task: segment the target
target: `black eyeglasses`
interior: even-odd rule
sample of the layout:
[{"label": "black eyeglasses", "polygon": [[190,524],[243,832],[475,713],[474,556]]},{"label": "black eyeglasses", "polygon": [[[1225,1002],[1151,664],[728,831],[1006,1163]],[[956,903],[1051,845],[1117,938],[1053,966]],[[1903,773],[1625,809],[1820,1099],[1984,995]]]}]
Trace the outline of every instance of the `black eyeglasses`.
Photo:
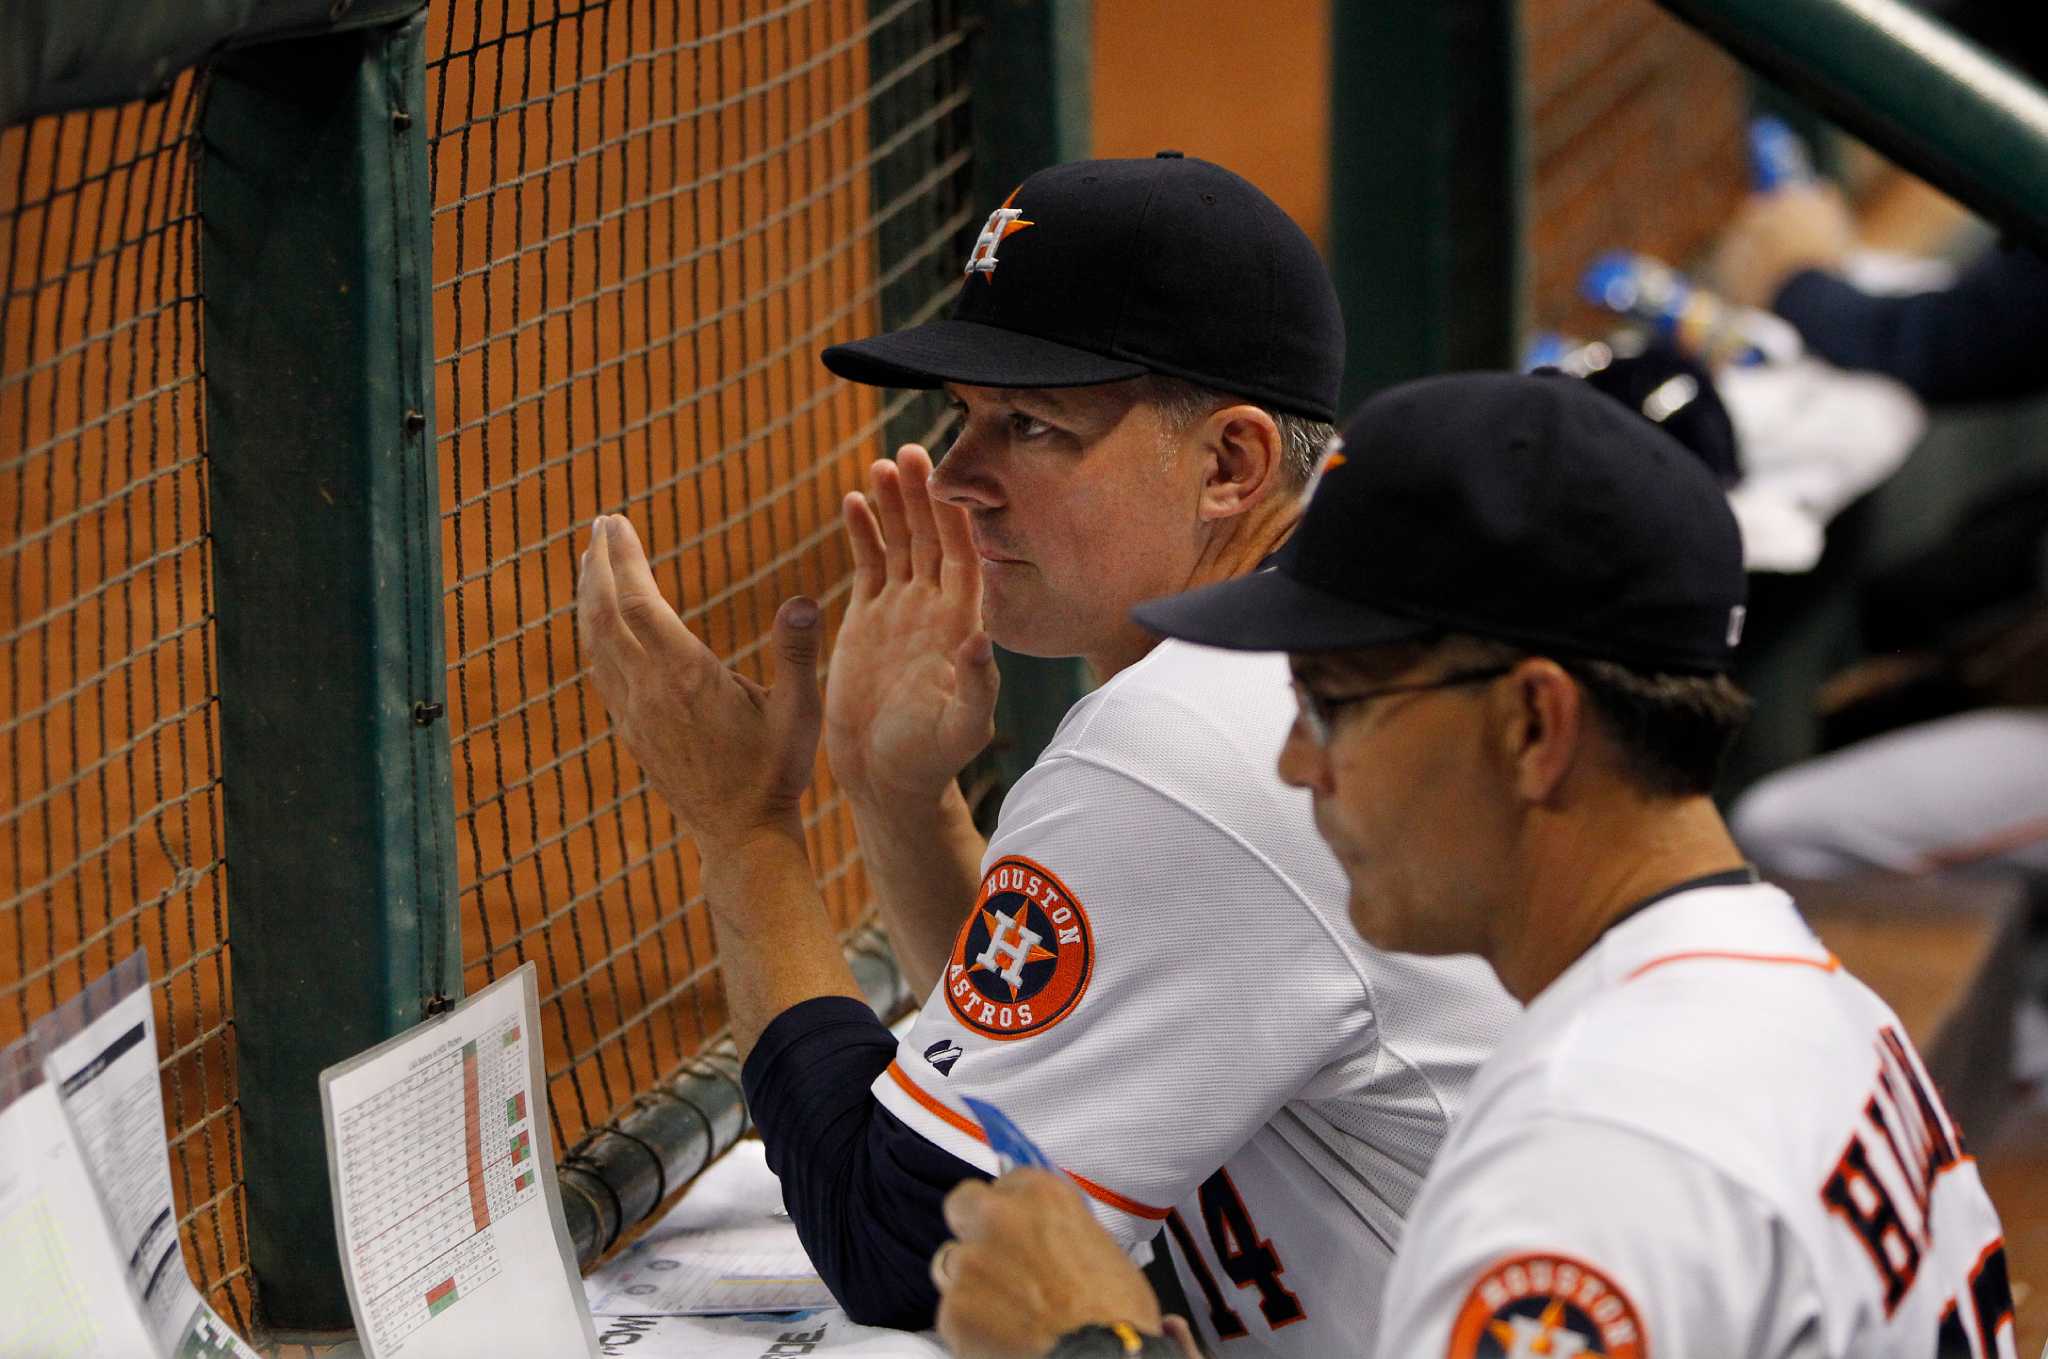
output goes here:
[{"label": "black eyeglasses", "polygon": [[1328,748],[1337,718],[1344,710],[1384,697],[1405,693],[1416,693],[1486,682],[1510,673],[1514,665],[1496,665],[1455,671],[1432,680],[1382,686],[1341,695],[1323,694],[1308,687],[1298,677],[1292,680],[1301,723],[1317,747]]}]

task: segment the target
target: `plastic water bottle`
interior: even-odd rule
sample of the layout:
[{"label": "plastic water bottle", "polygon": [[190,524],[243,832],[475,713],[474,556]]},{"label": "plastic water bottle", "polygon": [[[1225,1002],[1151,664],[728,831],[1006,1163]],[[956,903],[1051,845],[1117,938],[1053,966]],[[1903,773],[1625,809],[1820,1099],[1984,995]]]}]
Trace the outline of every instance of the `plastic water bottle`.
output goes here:
[{"label": "plastic water bottle", "polygon": [[1616,357],[1613,347],[1601,340],[1582,341],[1556,331],[1541,331],[1532,336],[1524,352],[1522,363],[1523,371],[1530,372],[1540,368],[1554,368],[1576,377],[1585,378],[1608,367]]},{"label": "plastic water bottle", "polygon": [[1652,257],[1631,251],[1613,251],[1599,256],[1581,279],[1581,294],[1590,302],[1637,321],[1683,354],[1711,367],[1790,361],[1804,349],[1795,330],[1778,317],[1733,304],[1694,283],[1681,272]]},{"label": "plastic water bottle", "polygon": [[1787,188],[1812,185],[1817,177],[1806,143],[1782,120],[1772,115],[1761,115],[1750,121],[1747,138],[1753,185],[1757,192],[1767,194]]}]

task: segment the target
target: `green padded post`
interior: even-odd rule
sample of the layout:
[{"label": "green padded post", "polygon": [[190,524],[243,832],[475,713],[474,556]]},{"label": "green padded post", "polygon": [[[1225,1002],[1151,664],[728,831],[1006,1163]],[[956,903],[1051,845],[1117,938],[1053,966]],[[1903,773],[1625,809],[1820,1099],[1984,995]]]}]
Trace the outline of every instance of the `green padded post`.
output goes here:
[{"label": "green padded post", "polygon": [[1342,407],[1346,412],[1373,391],[1407,379],[1450,370],[1514,366],[1524,330],[1524,143],[1517,8],[1513,0],[1333,0],[1330,166],[1330,261],[1345,316],[1348,340]]},{"label": "green padded post", "polygon": [[42,115],[151,97],[165,92],[179,73],[225,47],[387,24],[421,9],[427,0],[161,0],[151,4],[128,0],[9,0],[0,7],[0,127]]},{"label": "green padded post", "polygon": [[1897,0],[1658,0],[1663,7],[1693,25],[1763,75],[1884,154],[2040,249],[2048,249],[2048,95],[1944,26]]},{"label": "green padded post", "polygon": [[1051,164],[1088,156],[1092,146],[1092,0],[967,0],[966,13],[973,34],[974,162],[975,203],[991,210],[1030,173]]},{"label": "green padded post", "polygon": [[250,1257],[261,1319],[279,1336],[338,1331],[350,1327],[329,1197],[317,1080],[319,1070],[405,1029],[461,987],[442,617],[438,479],[433,444],[429,217],[422,16],[394,26],[244,49],[216,62],[203,127],[202,205],[208,436],[234,997]]}]

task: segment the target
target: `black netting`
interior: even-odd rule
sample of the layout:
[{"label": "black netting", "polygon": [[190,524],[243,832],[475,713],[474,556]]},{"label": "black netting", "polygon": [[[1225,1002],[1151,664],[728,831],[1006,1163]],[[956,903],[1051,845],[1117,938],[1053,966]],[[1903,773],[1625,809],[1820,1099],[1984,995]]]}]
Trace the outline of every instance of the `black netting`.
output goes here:
[{"label": "black netting", "polygon": [[5,653],[0,745],[0,1043],[131,952],[146,949],[153,976],[174,1184],[186,1264],[222,1314],[246,1326],[248,1291],[236,1129],[206,521],[194,124],[202,83],[188,74],[162,98],[101,111],[47,117],[0,132],[0,654]]},{"label": "black netting", "polygon": [[[692,848],[613,740],[582,675],[573,630],[574,566],[595,513],[628,513],[648,544],[658,578],[692,627],[742,672],[763,678],[762,649],[778,603],[799,591],[819,597],[836,627],[848,586],[836,506],[908,406],[831,380],[815,359],[821,346],[940,308],[957,280],[969,222],[965,43],[952,5],[931,0],[775,4],[436,7],[429,44],[435,202],[437,376],[464,945],[471,988],[530,958],[540,971],[552,1116],[564,1147],[718,1036],[725,1022]],[[848,812],[823,771],[807,812],[813,851],[836,922],[849,931],[867,909]]]},{"label": "black netting", "polygon": [[[930,405],[833,382],[815,360],[822,345],[937,312],[952,289],[970,232],[965,39],[952,0],[570,5],[442,0],[430,12],[436,369],[464,948],[471,988],[530,958],[541,970],[551,1111],[563,1147],[717,1038],[725,1023],[692,850],[605,731],[573,641],[574,562],[594,513],[631,514],[690,625],[746,674],[763,675],[762,647],[777,604],[799,590],[820,598],[835,628],[847,595],[836,505],[889,435],[926,428]],[[209,1299],[245,1331],[251,1322],[238,1155],[207,527],[194,128],[204,77],[187,74],[161,98],[0,131],[0,624],[6,704],[0,722],[0,1043],[137,947],[150,953],[177,1198],[187,1263]],[[867,911],[848,811],[823,772],[806,815],[834,919],[849,932]]]}]

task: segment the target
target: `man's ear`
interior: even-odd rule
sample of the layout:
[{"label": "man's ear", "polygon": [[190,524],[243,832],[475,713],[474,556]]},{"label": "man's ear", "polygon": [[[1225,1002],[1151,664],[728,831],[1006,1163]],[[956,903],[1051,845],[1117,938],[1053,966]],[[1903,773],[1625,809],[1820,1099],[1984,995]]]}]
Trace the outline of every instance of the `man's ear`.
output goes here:
[{"label": "man's ear", "polygon": [[1590,722],[1582,692],[1569,674],[1554,661],[1538,657],[1520,662],[1507,678],[1499,728],[1502,752],[1510,768],[1516,795],[1528,804],[1552,803],[1582,751]]},{"label": "man's ear", "polygon": [[1198,509],[1203,520],[1216,521],[1240,515],[1279,491],[1285,481],[1284,440],[1273,416],[1253,405],[1240,404],[1218,409],[1203,419],[1196,430],[1204,474]]}]

